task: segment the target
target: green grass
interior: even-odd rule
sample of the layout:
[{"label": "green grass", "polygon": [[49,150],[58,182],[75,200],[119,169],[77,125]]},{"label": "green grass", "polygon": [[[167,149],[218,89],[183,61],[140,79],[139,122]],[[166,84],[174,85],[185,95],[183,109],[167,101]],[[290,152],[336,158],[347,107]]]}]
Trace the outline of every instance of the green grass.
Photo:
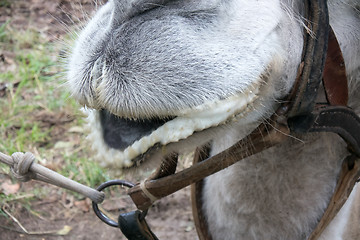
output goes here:
[{"label": "green grass", "polygon": [[[8,25],[9,21],[6,22],[0,26],[0,42],[5,42],[7,39],[6,28]],[[0,1],[0,5],[1,7],[1,3],[4,1]]]},{"label": "green grass", "polygon": [[6,93],[4,97],[0,98],[0,104],[2,113],[0,116],[0,132],[1,138],[0,151],[10,152],[27,150],[29,144],[36,144],[46,141],[46,135],[47,131],[43,129],[39,129],[38,123],[33,121],[32,116],[36,111],[45,108],[50,108],[49,105],[54,105],[53,102],[57,101],[56,94],[52,94],[43,90],[49,85],[55,84],[56,78],[54,82],[55,75],[51,73],[52,68],[56,66],[56,62],[45,53],[48,49],[45,43],[41,42],[39,36],[33,31],[29,31],[21,32],[12,30],[8,24],[0,28],[0,36],[4,36],[0,44],[4,49],[11,51],[15,54],[15,58],[10,60],[14,62],[11,65],[11,70],[0,73],[0,82],[7,85]]},{"label": "green grass", "polygon": [[0,0],[0,7],[9,7],[11,4],[10,0]]},{"label": "green grass", "polygon": [[0,83],[7,84],[6,95],[0,99],[1,112],[0,119],[1,140],[0,151],[10,152],[17,151],[25,151],[30,142],[32,144],[42,143],[49,140],[46,136],[48,130],[39,128],[38,122],[34,121],[33,115],[38,111],[45,110],[52,112],[61,111],[65,109],[74,113],[78,113],[78,106],[69,100],[68,95],[60,92],[60,80],[56,73],[61,70],[57,68],[56,55],[51,45],[47,43],[45,39],[41,39],[40,35],[34,31],[30,30],[24,31],[16,31],[11,28],[10,24],[7,23],[0,27],[0,46],[4,49],[16,54],[9,70],[0,73]]},{"label": "green grass", "polygon": [[[0,86],[5,83],[7,87],[2,97],[0,91],[0,151],[10,155],[18,151],[23,152],[27,151],[34,152],[40,162],[45,162],[50,165],[55,161],[56,170],[68,177],[92,187],[96,186],[109,178],[103,169],[91,160],[91,149],[86,149],[85,134],[69,132],[68,129],[75,126],[81,126],[83,122],[80,106],[70,97],[68,92],[62,86],[64,81],[60,76],[59,72],[63,72],[57,59],[59,47],[50,42],[34,30],[19,31],[12,28],[10,21],[0,26],[0,48],[14,55],[4,61],[7,61],[5,71],[0,71]],[[69,123],[47,124],[38,118],[38,114],[57,117],[60,112],[71,116],[75,119]],[[0,192],[0,203],[4,204],[14,201],[25,193],[19,190],[19,193],[6,196]],[[73,142],[80,137],[80,143],[70,144],[64,148],[55,149],[56,142]],[[0,163],[0,174],[9,174],[8,167]],[[34,193],[40,191],[35,188],[30,190]],[[3,214],[0,209],[0,215]]]},{"label": "green grass", "polygon": [[60,173],[65,176],[71,176],[72,179],[88,186],[97,186],[101,183],[110,180],[110,177],[106,173],[104,169],[100,167],[97,163],[89,160],[89,159],[78,154],[73,155],[64,155],[63,158],[65,161],[65,166],[61,169]]}]

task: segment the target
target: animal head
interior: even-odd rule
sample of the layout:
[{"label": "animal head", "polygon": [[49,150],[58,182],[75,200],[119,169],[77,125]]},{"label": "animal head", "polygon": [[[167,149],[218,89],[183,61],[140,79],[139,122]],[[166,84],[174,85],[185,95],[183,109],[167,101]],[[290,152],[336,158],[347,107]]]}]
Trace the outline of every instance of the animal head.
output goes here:
[{"label": "animal head", "polygon": [[89,121],[92,127],[91,137],[103,160],[104,165],[120,168],[129,168],[143,162],[151,162],[172,153],[202,145],[230,133],[234,127],[244,134],[252,130],[262,121],[272,115],[279,104],[288,94],[294,83],[300,62],[303,42],[303,21],[301,17],[302,1],[261,0],[257,1],[229,0],[185,0],[181,1],[159,0],[111,0],[99,9],[99,10],[82,31],[72,51],[68,64],[68,76],[70,89],[74,97],[89,109]]}]

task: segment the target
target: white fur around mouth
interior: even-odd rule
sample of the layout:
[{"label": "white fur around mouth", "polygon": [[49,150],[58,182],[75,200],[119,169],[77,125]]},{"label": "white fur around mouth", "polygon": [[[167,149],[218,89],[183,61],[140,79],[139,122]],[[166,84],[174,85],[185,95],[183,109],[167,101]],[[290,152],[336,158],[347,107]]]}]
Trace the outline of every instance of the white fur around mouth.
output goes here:
[{"label": "white fur around mouth", "polygon": [[149,149],[158,143],[164,146],[170,143],[177,142],[190,136],[194,133],[211,127],[215,127],[235,119],[244,115],[249,111],[252,104],[258,97],[259,87],[259,83],[248,88],[246,92],[226,98],[226,99],[208,102],[193,108],[180,111],[175,118],[167,122],[155,130],[149,135],[141,138],[122,151],[108,147],[104,141],[102,135],[102,131],[98,111],[94,110],[88,110],[84,111],[88,114],[88,120],[91,130],[89,137],[93,143],[93,147],[98,153],[97,158],[101,159],[101,165],[122,168],[132,167],[135,163],[133,159],[140,155],[145,153]]}]

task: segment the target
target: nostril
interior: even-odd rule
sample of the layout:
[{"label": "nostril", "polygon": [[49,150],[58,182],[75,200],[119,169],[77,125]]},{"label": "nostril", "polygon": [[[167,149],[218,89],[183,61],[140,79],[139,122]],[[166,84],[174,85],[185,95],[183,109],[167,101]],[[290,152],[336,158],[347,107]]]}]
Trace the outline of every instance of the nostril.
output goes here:
[{"label": "nostril", "polygon": [[114,10],[112,16],[112,23],[118,25],[131,18],[142,13],[150,10],[155,8],[163,6],[169,2],[173,1],[175,0],[113,0],[114,8]]}]

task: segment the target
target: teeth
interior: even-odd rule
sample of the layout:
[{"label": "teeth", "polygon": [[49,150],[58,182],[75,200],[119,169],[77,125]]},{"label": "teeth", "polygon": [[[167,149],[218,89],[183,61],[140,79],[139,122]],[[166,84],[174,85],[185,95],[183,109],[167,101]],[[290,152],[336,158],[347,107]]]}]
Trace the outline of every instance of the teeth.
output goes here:
[{"label": "teeth", "polygon": [[207,103],[193,108],[180,111],[177,117],[158,128],[149,135],[142,138],[132,144],[123,151],[112,149],[107,146],[103,140],[98,111],[92,110],[85,110],[88,115],[88,121],[91,131],[88,138],[93,142],[92,147],[97,150],[101,160],[101,165],[123,168],[132,166],[136,163],[131,160],[144,153],[157,143],[164,145],[173,142],[177,142],[190,136],[195,132],[226,123],[228,121],[234,121],[238,118],[244,115],[251,110],[252,103],[258,98],[259,86],[259,82],[250,87],[246,92],[225,99]]}]

